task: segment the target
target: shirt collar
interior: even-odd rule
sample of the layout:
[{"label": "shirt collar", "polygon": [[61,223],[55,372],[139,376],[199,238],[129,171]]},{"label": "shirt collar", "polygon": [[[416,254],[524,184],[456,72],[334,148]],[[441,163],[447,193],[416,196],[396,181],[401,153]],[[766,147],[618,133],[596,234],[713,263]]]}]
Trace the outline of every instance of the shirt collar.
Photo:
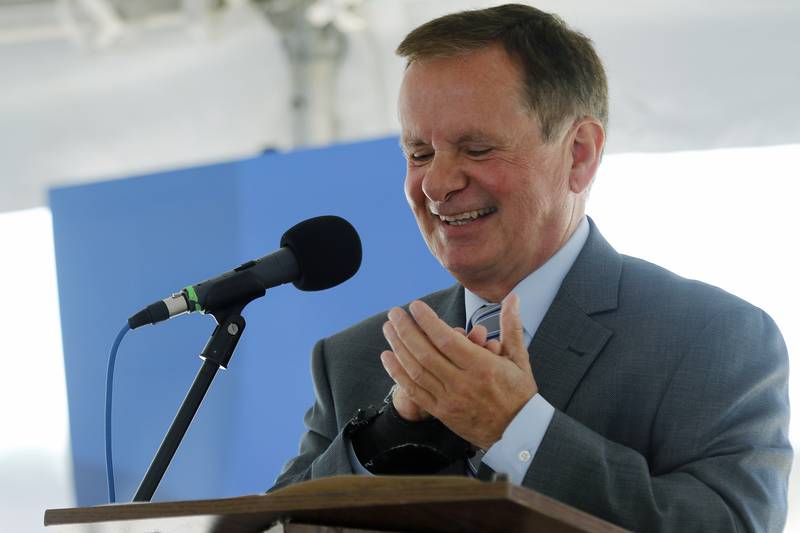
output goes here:
[{"label": "shirt collar", "polygon": [[[566,275],[569,271],[580,253],[588,237],[590,230],[587,218],[584,216],[568,241],[549,259],[541,266],[518,283],[511,292],[517,294],[520,300],[520,314],[525,332],[526,342],[530,342],[534,335],[557,293]],[[465,287],[465,314],[467,321],[477,309],[488,302]]]}]

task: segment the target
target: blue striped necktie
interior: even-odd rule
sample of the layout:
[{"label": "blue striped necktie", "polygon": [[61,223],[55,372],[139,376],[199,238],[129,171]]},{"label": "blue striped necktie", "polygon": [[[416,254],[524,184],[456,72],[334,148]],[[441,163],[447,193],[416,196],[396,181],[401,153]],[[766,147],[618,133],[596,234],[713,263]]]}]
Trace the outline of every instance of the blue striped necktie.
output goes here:
[{"label": "blue striped necktie", "polygon": [[480,307],[474,312],[467,325],[467,332],[471,331],[471,329],[478,325],[483,325],[487,330],[487,340],[496,339],[500,338],[500,318],[501,304],[491,304],[485,304]]},{"label": "blue striped necktie", "polygon": [[[499,339],[500,335],[500,318],[501,304],[493,304],[484,304],[475,311],[467,324],[467,332],[471,331],[476,325],[483,325],[487,330],[487,340],[495,339]],[[469,472],[472,477],[479,477],[479,471],[481,471],[481,478],[487,479],[492,471],[487,465],[482,465],[481,461],[484,454],[483,450],[477,450],[474,456],[467,460],[467,464]]]}]

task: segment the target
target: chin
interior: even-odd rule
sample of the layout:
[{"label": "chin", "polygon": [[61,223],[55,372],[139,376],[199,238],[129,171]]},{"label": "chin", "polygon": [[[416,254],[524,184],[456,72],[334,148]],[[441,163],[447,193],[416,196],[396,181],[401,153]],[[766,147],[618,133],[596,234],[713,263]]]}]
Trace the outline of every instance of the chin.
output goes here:
[{"label": "chin", "polygon": [[481,272],[485,272],[488,268],[484,262],[476,261],[474,256],[470,257],[452,258],[454,257],[444,258],[440,256],[437,258],[442,266],[452,274],[457,279],[463,284],[463,280],[479,277]]}]

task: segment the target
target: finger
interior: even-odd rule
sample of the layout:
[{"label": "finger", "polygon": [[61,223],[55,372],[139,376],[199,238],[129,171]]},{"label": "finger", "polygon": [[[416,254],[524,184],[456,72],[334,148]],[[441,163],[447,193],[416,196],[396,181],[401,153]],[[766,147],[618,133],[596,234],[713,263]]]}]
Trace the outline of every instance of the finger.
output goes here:
[{"label": "finger", "polygon": [[460,327],[455,327],[454,330],[465,336],[467,336],[467,333],[465,329]]},{"label": "finger", "polygon": [[423,302],[417,300],[411,303],[409,308],[419,328],[433,346],[449,360],[457,369],[465,369],[473,366],[475,357],[480,357],[481,351],[476,350],[476,345],[468,339],[455,333],[451,327],[439,318],[433,310]]},{"label": "finger", "polygon": [[410,379],[429,392],[434,395],[441,395],[444,388],[441,381],[431,372],[409,351],[404,342],[400,339],[394,326],[390,321],[383,324],[383,332],[385,337],[391,346],[395,356]]},{"label": "finger", "polygon": [[404,391],[406,396],[426,412],[431,412],[431,409],[435,407],[436,403],[435,397],[416,383],[411,379],[398,359],[395,353],[388,351],[383,351],[380,357],[386,371],[389,375]]},{"label": "finger", "polygon": [[[459,369],[433,342],[413,318],[400,308],[393,308],[388,315],[395,332],[405,346],[407,353],[411,355],[427,370],[433,374],[444,384],[459,378],[457,374]],[[445,324],[448,334],[466,344],[471,344],[466,338]],[[431,313],[435,316],[432,309]]]},{"label": "finger", "polygon": [[502,355],[502,345],[498,339],[491,339],[483,346],[488,350],[496,355]]},{"label": "finger", "polygon": [[480,346],[485,346],[487,340],[487,336],[488,332],[485,326],[481,325],[477,325],[471,330],[467,336],[472,342]]},{"label": "finger", "polygon": [[504,300],[502,305],[500,321],[501,325],[501,333],[500,342],[502,346],[502,353],[509,355],[512,360],[521,368],[529,365],[529,357],[526,349],[524,345],[524,332],[519,312],[519,298],[515,293],[510,293]]}]

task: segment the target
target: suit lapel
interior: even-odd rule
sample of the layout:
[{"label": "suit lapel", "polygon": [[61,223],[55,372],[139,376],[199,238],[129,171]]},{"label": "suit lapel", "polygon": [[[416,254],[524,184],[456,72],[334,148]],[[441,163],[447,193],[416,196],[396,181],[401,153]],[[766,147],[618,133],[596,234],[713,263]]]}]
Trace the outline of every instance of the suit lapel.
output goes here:
[{"label": "suit lapel", "polygon": [[572,302],[565,298],[557,298],[546,315],[529,347],[533,373],[543,397],[557,409],[564,411],[583,376],[612,335],[611,331],[594,321]]},{"label": "suit lapel", "polygon": [[465,327],[466,320],[465,316],[464,297],[464,288],[459,283],[449,288],[436,293],[424,299],[443,321],[452,327]]},{"label": "suit lapel", "polygon": [[586,372],[611,337],[612,332],[593,319],[591,315],[616,308],[619,281],[621,273],[622,259],[600,234],[590,218],[590,234],[582,251],[564,281],[535,335],[529,348],[533,372],[541,393],[556,409],[565,410],[575,390]]}]

